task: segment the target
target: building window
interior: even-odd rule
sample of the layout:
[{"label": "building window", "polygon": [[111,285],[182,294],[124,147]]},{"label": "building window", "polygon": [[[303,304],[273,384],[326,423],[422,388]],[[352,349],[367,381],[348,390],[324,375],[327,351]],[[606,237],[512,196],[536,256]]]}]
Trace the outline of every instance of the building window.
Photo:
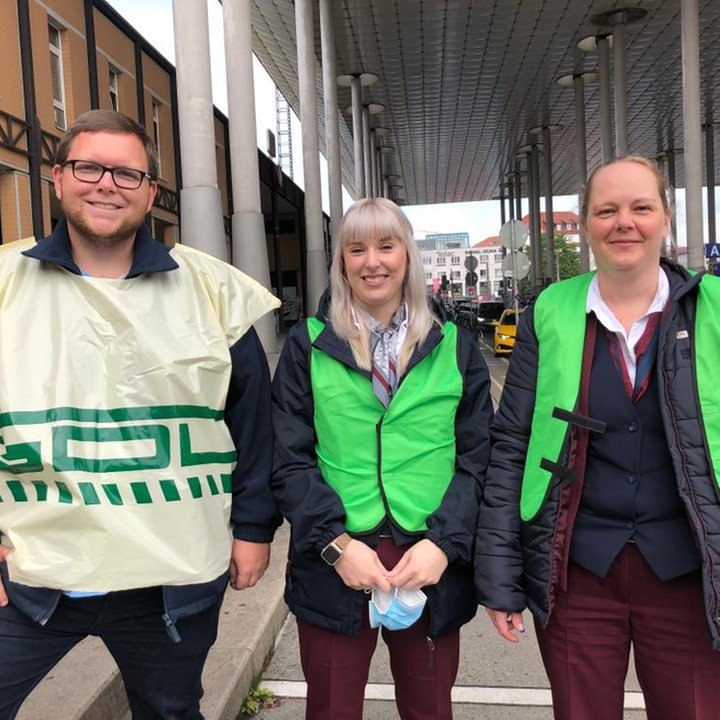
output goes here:
[{"label": "building window", "polygon": [[50,58],[51,80],[53,99],[54,122],[56,127],[61,130],[66,130],[66,114],[63,71],[61,36],[61,30],[51,24],[48,24],[49,48]]},{"label": "building window", "polygon": [[446,264],[446,257],[442,256],[444,257],[437,257],[436,260],[436,265],[439,266],[445,266]]},{"label": "building window", "polygon": [[158,167],[158,176],[162,176],[161,169],[161,153],[160,118],[160,102],[153,99],[152,102],[152,137],[156,148]]},{"label": "building window", "polygon": [[111,109],[115,111],[119,111],[119,72],[113,68],[109,68],[109,89]]},{"label": "building window", "polygon": [[451,265],[460,265],[461,258],[458,256],[452,256],[451,259]]}]

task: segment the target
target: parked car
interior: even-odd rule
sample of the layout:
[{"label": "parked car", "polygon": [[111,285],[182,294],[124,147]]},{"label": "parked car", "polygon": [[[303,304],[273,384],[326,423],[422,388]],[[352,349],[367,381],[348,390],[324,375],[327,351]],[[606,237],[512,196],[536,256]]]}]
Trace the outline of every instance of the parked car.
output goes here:
[{"label": "parked car", "polygon": [[512,353],[515,343],[518,317],[525,310],[521,308],[516,312],[514,308],[509,308],[504,310],[499,320],[493,323],[494,327],[494,352],[495,356]]},{"label": "parked car", "polygon": [[454,305],[454,320],[457,325],[464,327],[471,331],[476,339],[480,336],[480,331],[477,319],[477,304],[469,300],[459,300]]},{"label": "parked car", "polygon": [[494,329],[493,322],[499,319],[504,309],[504,304],[500,301],[487,301],[459,300],[455,305],[455,322],[471,331],[476,340],[479,340],[483,332],[493,333]]},{"label": "parked car", "polygon": [[494,333],[494,322],[499,320],[505,308],[503,301],[480,301],[477,305],[477,319],[481,332]]}]

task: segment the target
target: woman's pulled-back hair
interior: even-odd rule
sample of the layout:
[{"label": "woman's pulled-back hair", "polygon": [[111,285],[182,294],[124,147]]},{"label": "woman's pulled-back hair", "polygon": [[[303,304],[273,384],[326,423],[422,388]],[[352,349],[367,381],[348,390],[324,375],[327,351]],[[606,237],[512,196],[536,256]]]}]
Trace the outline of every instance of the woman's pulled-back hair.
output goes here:
[{"label": "woman's pulled-back hair", "polygon": [[346,277],[342,250],[352,242],[391,237],[403,243],[407,254],[407,265],[403,288],[403,301],[408,305],[407,334],[399,355],[399,374],[403,373],[416,346],[424,340],[436,320],[428,305],[425,281],[421,258],[413,237],[413,229],[408,219],[396,204],[386,198],[367,198],[356,201],[347,211],[340,224],[330,272],[331,301],[330,306],[330,320],[336,333],[348,341],[358,366],[367,370],[371,369],[370,331],[362,313],[353,298],[352,291]]}]

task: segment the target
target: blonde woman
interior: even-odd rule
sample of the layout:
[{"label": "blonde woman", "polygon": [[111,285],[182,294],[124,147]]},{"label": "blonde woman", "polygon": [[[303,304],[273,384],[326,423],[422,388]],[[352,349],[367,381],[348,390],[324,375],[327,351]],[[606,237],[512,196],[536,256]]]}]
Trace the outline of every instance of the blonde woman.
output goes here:
[{"label": "blonde woman", "polygon": [[489,455],[489,425],[492,414],[488,371],[470,334],[437,316],[428,304],[422,266],[409,221],[395,204],[382,198],[356,201],[343,218],[331,270],[330,290],[323,297],[316,315],[292,329],[284,346],[273,384],[273,420],[276,438],[273,486],[281,510],[292,526],[285,600],[297,618],[302,666],[308,684],[307,719],[360,720],[364,692],[379,627],[388,646],[400,718],[438,720],[452,717],[450,693],[459,665],[459,628],[476,614],[471,565],[474,531],[482,482]]}]

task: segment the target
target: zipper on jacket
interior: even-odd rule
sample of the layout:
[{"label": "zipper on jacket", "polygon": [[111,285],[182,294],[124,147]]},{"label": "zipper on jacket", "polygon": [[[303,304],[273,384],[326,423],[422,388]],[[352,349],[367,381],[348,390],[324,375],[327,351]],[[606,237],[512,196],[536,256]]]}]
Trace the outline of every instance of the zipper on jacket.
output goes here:
[{"label": "zipper on jacket", "polygon": [[163,613],[162,618],[166,626],[166,630],[172,642],[177,644],[181,641],[181,637],[176,627],[174,622],[168,613]]},{"label": "zipper on jacket", "polygon": [[385,510],[386,517],[392,519],[392,515],[390,510],[383,484],[382,471],[382,447],[381,434],[384,415],[376,425],[377,464],[377,483]]},{"label": "zipper on jacket", "polygon": [[62,593],[58,591],[54,600],[51,606],[46,610],[45,614],[38,618],[37,617],[37,621],[41,626],[45,626],[54,613],[56,609],[59,602]]}]

